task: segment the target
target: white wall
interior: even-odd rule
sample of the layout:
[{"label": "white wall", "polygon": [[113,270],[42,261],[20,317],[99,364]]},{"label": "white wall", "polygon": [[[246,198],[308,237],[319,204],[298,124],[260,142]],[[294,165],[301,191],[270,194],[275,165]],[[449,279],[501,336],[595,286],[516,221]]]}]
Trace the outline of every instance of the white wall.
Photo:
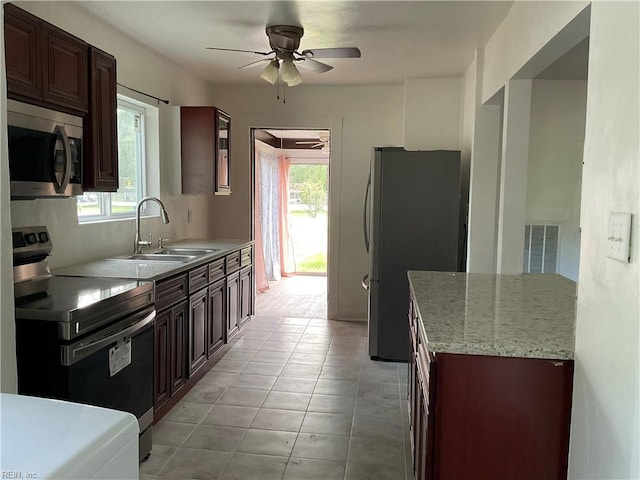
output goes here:
[{"label": "white wall", "polygon": [[405,79],[404,112],[404,147],[408,150],[423,150],[434,149],[457,150],[461,149],[461,130],[462,94],[463,83],[462,78],[416,78],[418,79]]},{"label": "white wall", "polygon": [[228,197],[216,197],[211,200],[212,235],[226,237],[247,236],[251,229],[247,217],[250,207],[250,127],[331,129],[330,187],[329,196],[329,314],[331,318],[362,320],[367,319],[367,296],[360,284],[360,279],[368,271],[367,256],[363,244],[361,219],[364,189],[369,169],[371,148],[375,146],[401,146],[403,142],[404,107],[402,86],[348,87],[309,87],[302,85],[286,90],[286,104],[276,100],[274,86],[234,86],[220,85],[213,88],[215,104],[232,114],[232,195]]},{"label": "white wall", "polygon": [[[634,222],[632,236],[633,248],[631,265],[620,263],[606,258],[606,242],[609,211],[624,211],[639,215],[640,139],[639,6],[637,2],[594,2],[591,6],[590,44],[583,174],[581,200],[581,224],[582,228],[576,326],[575,369],[572,414],[569,477],[577,479],[640,479],[640,403],[639,386],[640,364],[639,352],[640,286],[638,262],[638,222]],[[487,99],[509,82],[510,78],[585,7],[583,2],[516,2],[486,47],[483,99]],[[578,28],[571,43],[580,41],[585,33]]]},{"label": "white wall", "polygon": [[504,89],[504,101],[502,131],[502,153],[500,163],[500,191],[498,215],[497,248],[497,261],[496,272],[502,274],[521,274],[523,269],[523,242],[525,226],[527,168],[528,158],[531,91],[531,80],[509,80]]},{"label": "white wall", "polygon": [[[522,2],[516,1],[503,21],[494,33],[485,48],[485,56],[484,75],[482,89],[482,102],[485,102],[495,95],[520,69],[590,3],[585,1],[529,2]],[[572,46],[581,41],[585,37],[575,38],[573,42],[563,42],[554,53],[557,59]],[[552,54],[546,58],[551,64],[554,59]]]},{"label": "white wall", "polygon": [[558,273],[575,281],[578,279],[580,243],[579,221],[580,217],[580,198],[586,107],[587,81],[534,80],[532,91],[529,154],[527,173],[527,191],[526,224],[560,224],[560,247],[558,259]]},{"label": "white wall", "polygon": [[[640,369],[639,343],[640,339],[640,274],[639,270],[640,238],[640,105],[640,4],[636,2],[593,2],[592,7],[581,211],[582,237],[578,291],[576,339],[576,365],[574,386],[570,458],[570,479],[594,478],[640,479],[640,396],[639,391]],[[606,258],[606,248],[609,212],[633,212],[632,251],[630,265]]]},{"label": "white wall", "polygon": [[[15,353],[15,328],[13,302],[13,278],[11,266],[12,250],[11,223],[9,211],[6,207],[9,203],[9,177],[7,153],[6,109],[2,108],[0,114],[0,168],[0,236],[0,287],[0,391],[13,393],[17,392],[16,362]],[[0,71],[4,72],[4,28],[0,33]],[[2,75],[0,79],[0,95],[1,103],[5,105],[6,97],[6,76]],[[4,25],[4,10],[2,9],[0,19]]]},{"label": "white wall", "polygon": [[[179,160],[172,155],[174,134],[172,130],[171,105],[182,103],[209,103],[209,92],[206,83],[193,76],[185,69],[143,46],[124,34],[95,19],[91,14],[71,2],[16,2],[17,5],[115,56],[117,60],[117,81],[126,85],[169,100],[170,105],[159,104],[160,143],[158,152],[160,165],[160,196],[167,208],[171,223],[163,226],[158,217],[142,221],[143,233],[153,232],[155,238],[160,234],[166,238],[176,239],[206,235],[208,229],[207,196],[177,196],[172,178],[179,178],[180,167]],[[75,198],[49,200],[21,201],[11,202],[11,220],[14,227],[38,224],[46,225],[52,237],[54,249],[50,258],[50,265],[54,268],[116,254],[124,253],[132,249],[135,226],[133,220],[104,223],[77,225]],[[155,105],[155,101],[119,88],[119,92],[145,102]],[[192,222],[187,224],[187,208],[192,211]]]},{"label": "white wall", "polygon": [[[244,212],[250,212],[250,153],[248,141],[251,127],[296,128],[328,128],[332,130],[331,143],[329,209],[329,317],[338,319],[361,320],[367,319],[367,296],[359,282],[368,269],[367,257],[362,238],[362,211],[364,188],[369,170],[371,149],[376,146],[404,146],[406,119],[405,110],[406,92],[404,86],[361,86],[309,87],[304,85],[286,90],[286,104],[276,100],[274,86],[237,86],[219,85],[212,88],[215,104],[232,114],[233,123],[232,132],[232,195],[224,198],[216,197],[211,200],[211,235],[229,237],[245,236],[251,229]],[[461,96],[461,79],[430,79],[422,86],[431,89],[426,93],[417,88],[412,90],[416,104],[440,96],[449,100],[438,105],[439,114],[449,111],[447,127],[438,135],[421,144],[423,149],[460,148]]]},{"label": "white wall", "polygon": [[[135,229],[133,220],[103,224],[77,225],[75,199],[42,200],[10,202],[8,188],[8,162],[6,148],[6,110],[2,101],[0,185],[1,260],[2,280],[0,288],[1,308],[2,362],[1,371],[3,391],[16,391],[15,366],[15,337],[14,330],[10,227],[39,224],[46,225],[51,233],[54,249],[50,261],[52,267],[68,265],[100,257],[122,253],[131,250]],[[184,102],[208,103],[208,85],[197,79],[184,69],[137,43],[130,38],[98,21],[73,2],[15,2],[19,6],[116,56],[118,81],[132,87],[170,100],[172,104]],[[179,159],[170,155],[173,135],[171,129],[170,106],[160,106],[160,145],[161,197],[165,203],[172,222],[162,228],[158,218],[143,221],[143,230],[175,239],[206,234],[208,229],[207,198],[202,196],[178,197],[168,187],[179,169]],[[192,223],[187,225],[186,210],[192,209]],[[145,101],[144,97],[134,94],[135,98]],[[132,94],[122,89],[121,93]],[[2,99],[6,96],[3,88]],[[2,83],[4,89],[4,72]]]},{"label": "white wall", "polygon": [[467,271],[478,273],[495,273],[497,266],[497,239],[498,183],[500,163],[501,117],[501,105],[481,104],[484,63],[484,50],[479,48],[476,52],[475,59],[465,75],[464,125],[463,136],[463,158],[470,156],[469,208],[467,258]]}]

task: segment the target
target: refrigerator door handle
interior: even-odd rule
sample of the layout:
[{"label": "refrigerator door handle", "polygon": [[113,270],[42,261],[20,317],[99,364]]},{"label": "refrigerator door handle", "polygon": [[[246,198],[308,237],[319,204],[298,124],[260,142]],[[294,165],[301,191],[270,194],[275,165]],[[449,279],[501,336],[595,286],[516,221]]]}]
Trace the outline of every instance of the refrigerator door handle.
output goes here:
[{"label": "refrigerator door handle", "polygon": [[367,210],[369,197],[371,185],[371,174],[370,172],[368,179],[365,191],[363,209],[363,230],[365,247],[367,253],[369,253],[370,247],[369,232]]},{"label": "refrigerator door handle", "polygon": [[369,275],[367,274],[362,278],[361,283],[362,287],[366,290],[369,290]]}]

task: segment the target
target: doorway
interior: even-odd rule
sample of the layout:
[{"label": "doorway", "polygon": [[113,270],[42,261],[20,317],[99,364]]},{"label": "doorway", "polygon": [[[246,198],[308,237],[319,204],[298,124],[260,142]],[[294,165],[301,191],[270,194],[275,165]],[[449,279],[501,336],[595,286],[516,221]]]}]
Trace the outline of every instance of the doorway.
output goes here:
[{"label": "doorway", "polygon": [[[272,314],[276,306],[301,306],[294,311],[278,312],[285,315],[326,317],[328,261],[328,230],[329,220],[328,197],[331,132],[327,130],[252,128],[254,143],[253,163],[254,173],[254,228],[256,244],[256,288],[258,295],[256,306],[256,314]],[[261,312],[261,305],[269,306],[269,312]]]}]

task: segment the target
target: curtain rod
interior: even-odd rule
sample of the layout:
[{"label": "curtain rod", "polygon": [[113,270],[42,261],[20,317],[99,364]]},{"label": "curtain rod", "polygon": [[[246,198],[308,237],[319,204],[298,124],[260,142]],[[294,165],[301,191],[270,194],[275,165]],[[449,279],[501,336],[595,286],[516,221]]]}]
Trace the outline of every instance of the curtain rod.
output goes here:
[{"label": "curtain rod", "polygon": [[136,89],[132,88],[120,83],[116,84],[127,89],[135,92],[140,94],[154,99],[158,101],[158,102],[162,102],[168,105],[170,103],[169,100],[162,99],[158,97],[151,95]]}]

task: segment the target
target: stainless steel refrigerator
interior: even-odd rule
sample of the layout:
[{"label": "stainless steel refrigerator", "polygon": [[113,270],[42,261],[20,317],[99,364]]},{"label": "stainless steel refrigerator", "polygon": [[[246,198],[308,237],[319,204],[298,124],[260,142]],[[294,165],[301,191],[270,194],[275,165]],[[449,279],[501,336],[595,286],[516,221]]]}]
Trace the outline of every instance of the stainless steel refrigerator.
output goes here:
[{"label": "stainless steel refrigerator", "polygon": [[408,315],[409,295],[407,270],[460,271],[464,264],[464,242],[460,235],[464,230],[466,211],[461,212],[460,151],[406,151],[402,147],[373,148],[370,175],[365,194],[363,221],[365,246],[369,254],[369,271],[362,283],[369,293],[368,312],[368,326],[369,356],[374,359],[404,361],[408,359]]}]

